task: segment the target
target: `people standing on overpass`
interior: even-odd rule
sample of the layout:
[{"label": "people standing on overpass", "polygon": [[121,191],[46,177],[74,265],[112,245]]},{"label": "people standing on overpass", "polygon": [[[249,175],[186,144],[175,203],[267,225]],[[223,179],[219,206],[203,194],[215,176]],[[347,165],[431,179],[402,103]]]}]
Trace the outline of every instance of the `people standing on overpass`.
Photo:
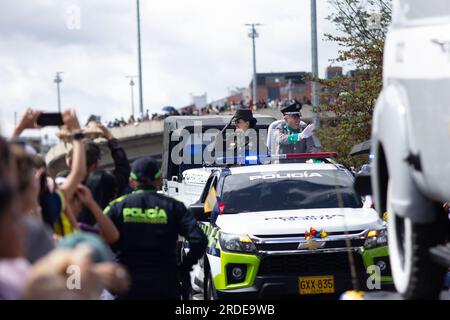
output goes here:
[{"label": "people standing on overpass", "polygon": [[160,170],[156,161],[150,157],[142,157],[133,162],[130,177],[130,184],[135,191],[113,201],[104,211],[111,219],[119,231],[119,240],[111,247],[116,254],[117,260],[127,268],[131,275],[132,283],[129,292],[118,297],[118,299],[180,299],[176,249],[179,235],[183,236],[189,241],[190,249],[183,261],[182,269],[189,270],[205,252],[207,240],[190,211],[180,202],[157,192],[162,183]]}]

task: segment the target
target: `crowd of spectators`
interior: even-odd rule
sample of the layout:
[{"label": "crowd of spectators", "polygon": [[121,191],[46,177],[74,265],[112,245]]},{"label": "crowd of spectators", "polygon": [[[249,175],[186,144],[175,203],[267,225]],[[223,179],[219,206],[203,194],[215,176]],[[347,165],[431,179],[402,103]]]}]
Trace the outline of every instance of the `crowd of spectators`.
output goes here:
[{"label": "crowd of spectators", "polygon": [[19,123],[10,139],[0,137],[0,300],[5,299],[111,299],[127,291],[130,284],[130,276],[124,267],[115,262],[111,245],[118,241],[119,233],[115,225],[103,211],[104,207],[111,201],[122,194],[129,192],[128,182],[130,167],[126,154],[117,140],[105,126],[98,124],[98,128],[106,140],[115,165],[111,172],[99,169],[100,155],[99,146],[83,137],[83,132],[74,110],[66,110],[62,113],[65,130],[72,134],[72,149],[66,155],[67,169],[58,173],[56,177],[50,177],[44,160],[33,148],[21,139],[22,132],[27,129],[37,128],[37,119],[42,112],[29,109]]},{"label": "crowd of spectators", "polygon": [[[247,102],[243,100],[237,101],[226,102],[222,104],[217,104],[211,103],[201,108],[198,108],[194,105],[192,105],[175,110],[174,108],[169,112],[167,111],[159,114],[157,113],[150,114],[148,108],[145,114],[141,114],[137,117],[131,115],[126,121],[124,117],[120,119],[116,118],[112,121],[108,121],[106,125],[109,128],[122,127],[128,125],[136,125],[142,122],[153,120],[164,120],[166,117],[174,115],[192,116],[209,115],[218,115],[224,113],[233,113],[238,109],[251,109],[255,111],[263,109],[271,109],[278,110],[289,104],[291,100],[287,99],[277,99],[273,100],[267,99],[269,100],[259,100],[256,104],[251,101]],[[305,97],[299,101],[303,104],[311,104],[311,102]]]},{"label": "crowd of spectators", "polygon": [[[139,116],[135,117],[134,115],[130,115],[126,121],[124,117],[119,118],[115,118],[113,121],[109,121],[106,123],[106,127],[110,128],[114,128],[121,127],[129,125],[136,125],[142,122],[144,122],[154,120],[162,120],[166,118],[167,116],[172,115],[176,115],[174,114],[167,113],[163,114],[154,113],[150,115],[149,110],[147,109],[145,114],[140,114]],[[175,114],[178,115],[180,114]]]}]

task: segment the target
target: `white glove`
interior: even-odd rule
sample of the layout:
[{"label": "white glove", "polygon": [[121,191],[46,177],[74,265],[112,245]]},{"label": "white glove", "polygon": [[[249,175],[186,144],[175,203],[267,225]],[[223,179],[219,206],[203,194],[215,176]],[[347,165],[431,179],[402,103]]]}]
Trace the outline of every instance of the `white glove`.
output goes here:
[{"label": "white glove", "polygon": [[313,134],[314,128],[315,130],[314,124],[309,124],[298,136],[298,141],[311,137]]}]

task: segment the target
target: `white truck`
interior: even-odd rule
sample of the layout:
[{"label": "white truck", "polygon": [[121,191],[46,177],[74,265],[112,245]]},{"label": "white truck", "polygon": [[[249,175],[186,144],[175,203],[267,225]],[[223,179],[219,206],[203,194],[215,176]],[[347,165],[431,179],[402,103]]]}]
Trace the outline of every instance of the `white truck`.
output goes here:
[{"label": "white truck", "polygon": [[450,232],[448,210],[443,208],[443,204],[450,201],[450,15],[450,0],[393,0],[392,24],[387,35],[384,55],[383,88],[375,107],[372,131],[372,152],[374,156],[372,178],[372,186],[376,208],[380,214],[388,213],[389,252],[394,281],[397,290],[406,299],[437,298],[443,287],[444,277],[450,264],[450,248],[448,241]]},{"label": "white truck", "polygon": [[385,224],[374,209],[362,208],[361,198],[353,190],[353,175],[341,165],[329,163],[284,163],[273,164],[218,168],[212,171],[199,201],[191,205],[190,209],[201,223],[201,227],[208,237],[209,243],[203,259],[194,271],[194,289],[203,293],[204,299],[243,299],[323,296],[328,297],[337,297],[348,289],[368,290],[367,285],[371,270],[376,270],[375,277],[381,288],[392,287]]}]

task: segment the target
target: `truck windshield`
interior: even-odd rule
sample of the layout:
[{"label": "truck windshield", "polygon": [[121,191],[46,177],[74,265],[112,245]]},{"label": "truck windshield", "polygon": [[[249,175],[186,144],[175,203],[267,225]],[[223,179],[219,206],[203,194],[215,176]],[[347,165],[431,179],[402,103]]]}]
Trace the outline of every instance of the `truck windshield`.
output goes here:
[{"label": "truck windshield", "polygon": [[222,198],[225,213],[236,213],[262,211],[302,209],[337,208],[341,207],[352,208],[358,208],[362,207],[361,199],[355,192],[353,188],[353,178],[348,174],[339,170],[318,170],[314,171],[286,171],[240,174],[233,174],[226,177],[223,185]]}]

